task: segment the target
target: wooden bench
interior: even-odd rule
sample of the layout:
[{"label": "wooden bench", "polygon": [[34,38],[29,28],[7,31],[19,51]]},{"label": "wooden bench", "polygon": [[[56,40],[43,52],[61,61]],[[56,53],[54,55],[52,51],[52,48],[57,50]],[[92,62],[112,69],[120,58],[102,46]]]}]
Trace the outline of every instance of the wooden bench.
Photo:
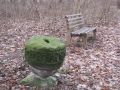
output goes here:
[{"label": "wooden bench", "polygon": [[87,43],[88,35],[89,32],[93,32],[93,38],[96,39],[96,28],[94,27],[89,27],[84,25],[84,20],[82,15],[80,14],[75,14],[73,15],[67,15],[65,16],[67,25],[67,30],[68,28],[67,35],[67,39],[68,43],[66,44],[70,44],[71,42],[72,37],[77,36],[82,39],[82,45],[85,49],[87,47]]}]

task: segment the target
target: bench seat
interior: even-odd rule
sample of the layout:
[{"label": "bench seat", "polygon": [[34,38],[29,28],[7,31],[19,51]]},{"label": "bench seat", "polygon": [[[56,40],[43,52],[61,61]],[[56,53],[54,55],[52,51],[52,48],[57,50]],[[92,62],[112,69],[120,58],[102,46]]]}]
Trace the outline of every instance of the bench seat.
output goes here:
[{"label": "bench seat", "polygon": [[71,36],[80,36],[82,34],[88,33],[89,32],[97,30],[96,29],[96,27],[83,27],[79,29],[72,32],[71,31]]}]

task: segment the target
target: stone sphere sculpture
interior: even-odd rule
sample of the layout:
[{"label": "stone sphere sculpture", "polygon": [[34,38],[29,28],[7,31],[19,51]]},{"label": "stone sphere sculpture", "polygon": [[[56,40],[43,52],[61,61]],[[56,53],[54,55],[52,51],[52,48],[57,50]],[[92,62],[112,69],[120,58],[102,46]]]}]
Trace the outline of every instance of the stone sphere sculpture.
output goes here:
[{"label": "stone sphere sculpture", "polygon": [[60,68],[63,63],[66,51],[65,44],[60,40],[58,38],[46,36],[35,36],[30,39],[28,41],[25,46],[25,59],[30,66],[33,73],[43,78],[49,77],[49,76],[54,74],[56,71],[56,70]]}]

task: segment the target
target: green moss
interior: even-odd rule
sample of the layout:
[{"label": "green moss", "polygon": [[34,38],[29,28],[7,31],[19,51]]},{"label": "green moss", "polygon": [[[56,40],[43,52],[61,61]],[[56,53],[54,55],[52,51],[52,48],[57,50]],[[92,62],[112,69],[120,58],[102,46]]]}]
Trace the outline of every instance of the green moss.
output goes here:
[{"label": "green moss", "polygon": [[57,85],[58,82],[56,77],[51,76],[46,78],[37,78],[34,74],[30,73],[30,75],[29,75],[20,81],[20,84],[32,86],[36,86],[45,87],[49,86],[48,87],[52,86]]},{"label": "green moss", "polygon": [[40,67],[52,69],[58,69],[62,64],[64,60],[66,50],[65,45],[65,44],[58,39],[54,37],[42,36],[35,36],[33,37],[29,40],[28,41],[26,44],[25,49],[25,58],[30,65],[34,67]]}]

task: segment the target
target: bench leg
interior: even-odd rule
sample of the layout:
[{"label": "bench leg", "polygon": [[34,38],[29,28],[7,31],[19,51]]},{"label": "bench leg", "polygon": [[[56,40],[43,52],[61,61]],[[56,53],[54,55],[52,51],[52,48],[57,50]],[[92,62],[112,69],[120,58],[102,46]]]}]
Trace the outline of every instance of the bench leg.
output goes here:
[{"label": "bench leg", "polygon": [[87,49],[87,41],[88,37],[87,39],[87,34],[85,34],[85,44],[84,48]]},{"label": "bench leg", "polygon": [[66,41],[67,39],[66,43],[68,47],[71,43],[72,36],[69,34],[66,35],[67,38]]},{"label": "bench leg", "polygon": [[70,35],[70,44],[72,44],[72,35]]},{"label": "bench leg", "polygon": [[84,46],[84,36],[80,36],[79,39],[81,38],[82,42],[82,44],[80,41],[80,44],[83,48]]},{"label": "bench leg", "polygon": [[84,34],[82,38],[83,43],[82,46],[83,48],[87,49],[87,34]]},{"label": "bench leg", "polygon": [[93,32],[93,37],[95,41],[96,39],[96,28]]}]

